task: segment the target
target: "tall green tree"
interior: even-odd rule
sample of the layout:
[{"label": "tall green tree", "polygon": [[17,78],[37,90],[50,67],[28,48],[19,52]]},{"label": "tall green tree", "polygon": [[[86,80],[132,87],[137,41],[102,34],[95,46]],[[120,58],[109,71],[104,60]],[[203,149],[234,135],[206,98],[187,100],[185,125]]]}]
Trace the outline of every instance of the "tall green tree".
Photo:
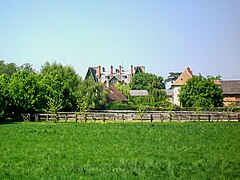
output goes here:
[{"label": "tall green tree", "polygon": [[182,86],[180,90],[179,99],[183,107],[222,107],[223,105],[223,97],[221,89],[219,85],[214,84],[213,78],[205,78],[200,75],[198,76],[194,76],[190,79],[187,81],[186,85]]},{"label": "tall green tree", "polygon": [[10,80],[8,75],[7,74],[4,74],[0,75],[0,115],[3,115],[8,107],[9,107],[10,103],[9,92],[8,93],[9,87],[9,82]]},{"label": "tall green tree", "polygon": [[165,89],[165,85],[163,81],[164,81],[163,77],[155,75],[156,74],[146,73],[138,73],[134,75],[129,85],[132,91],[133,90],[146,90],[150,91],[155,88],[160,89]]},{"label": "tall green tree", "polygon": [[53,63],[46,62],[42,68],[41,70],[42,82],[42,87],[44,88],[45,94],[45,98],[47,102],[47,110],[51,109],[55,111],[57,110],[72,111],[76,109],[77,107],[77,100],[76,93],[81,82],[81,78],[72,67],[68,66],[64,66],[55,62]]},{"label": "tall green tree", "polygon": [[171,82],[176,81],[181,74],[181,72],[169,72],[169,74],[167,78],[168,79],[165,79],[166,84],[167,82]]},{"label": "tall green tree", "polygon": [[28,71],[24,70],[18,70],[17,72],[13,74],[10,81],[8,90],[10,96],[13,101],[14,109],[12,109],[15,113],[32,112],[33,112],[37,111],[37,107],[40,102],[39,84],[37,83],[39,82],[38,75],[34,73],[29,73]]}]

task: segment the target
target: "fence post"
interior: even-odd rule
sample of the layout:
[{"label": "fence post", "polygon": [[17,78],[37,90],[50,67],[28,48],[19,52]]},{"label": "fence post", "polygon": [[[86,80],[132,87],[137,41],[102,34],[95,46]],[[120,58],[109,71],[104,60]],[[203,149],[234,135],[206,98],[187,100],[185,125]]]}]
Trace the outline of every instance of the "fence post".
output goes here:
[{"label": "fence post", "polygon": [[178,121],[181,121],[182,118],[180,117],[183,115],[179,114],[178,117]]},{"label": "fence post", "polygon": [[96,119],[94,114],[93,117],[94,123],[96,123]]},{"label": "fence post", "polygon": [[35,114],[35,122],[39,121],[38,120],[38,114]]},{"label": "fence post", "polygon": [[124,119],[124,114],[122,114],[122,119],[124,123],[125,117]]},{"label": "fence post", "polygon": [[151,122],[153,122],[153,115],[151,113]]},{"label": "fence post", "polygon": [[209,114],[208,116],[208,120],[210,123],[211,118],[211,114]]},{"label": "fence post", "polygon": [[50,120],[49,119],[49,116],[47,112],[46,121]]},{"label": "fence post", "polygon": [[228,114],[228,123],[230,120],[230,114]]},{"label": "fence post", "polygon": [[103,114],[103,122],[105,122],[105,114]]},{"label": "fence post", "polygon": [[68,119],[67,114],[66,112],[65,117],[65,121],[66,123]]},{"label": "fence post", "polygon": [[77,123],[78,119],[78,114],[76,112],[75,116],[75,120]]},{"label": "fence post", "polygon": [[160,119],[162,123],[163,121],[163,116],[164,115],[160,114]]},{"label": "fence post", "polygon": [[169,112],[170,123],[172,119],[172,114],[170,113]]},{"label": "fence post", "polygon": [[238,122],[240,122],[240,114],[238,114]]}]

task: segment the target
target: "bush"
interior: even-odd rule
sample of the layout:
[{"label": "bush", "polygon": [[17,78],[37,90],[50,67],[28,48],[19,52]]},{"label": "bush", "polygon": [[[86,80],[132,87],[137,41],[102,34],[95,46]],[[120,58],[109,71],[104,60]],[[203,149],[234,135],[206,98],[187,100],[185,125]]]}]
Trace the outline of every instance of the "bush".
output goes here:
[{"label": "bush", "polygon": [[108,110],[135,110],[136,108],[134,104],[132,103],[124,103],[121,101],[114,101],[110,103],[105,104],[107,105],[104,107]]}]

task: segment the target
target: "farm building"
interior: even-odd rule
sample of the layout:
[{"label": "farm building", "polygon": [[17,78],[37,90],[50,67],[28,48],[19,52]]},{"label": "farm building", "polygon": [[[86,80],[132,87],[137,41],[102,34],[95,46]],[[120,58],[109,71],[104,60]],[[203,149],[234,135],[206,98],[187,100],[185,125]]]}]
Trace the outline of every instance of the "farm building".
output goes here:
[{"label": "farm building", "polygon": [[232,103],[237,106],[239,107],[240,105],[240,80],[222,80],[220,81],[223,94],[224,98],[224,106],[228,106],[231,102]]},{"label": "farm building", "polygon": [[191,79],[193,75],[192,72],[189,67],[187,67],[174,83],[173,82],[171,89],[172,87],[172,102],[173,104],[180,105],[180,103],[178,95],[180,94],[180,90],[181,86],[185,85],[187,81],[187,80]]},{"label": "farm building", "polygon": [[131,64],[130,71],[125,70],[122,66],[118,66],[120,67],[114,71],[113,68],[113,66],[110,66],[110,70],[108,72],[103,66],[101,69],[101,66],[93,67],[89,67],[85,78],[93,77],[93,79],[97,82],[105,83],[108,82],[111,84],[115,85],[118,81],[119,82],[126,84],[129,84],[133,76],[137,73],[141,73],[145,72],[145,66],[139,66],[133,67]]}]

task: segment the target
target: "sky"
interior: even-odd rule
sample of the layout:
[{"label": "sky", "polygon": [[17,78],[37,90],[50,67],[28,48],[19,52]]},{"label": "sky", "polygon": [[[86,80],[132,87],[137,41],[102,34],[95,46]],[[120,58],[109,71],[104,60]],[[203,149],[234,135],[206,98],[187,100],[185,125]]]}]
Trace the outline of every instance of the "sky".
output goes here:
[{"label": "sky", "polygon": [[84,78],[88,67],[100,65],[108,70],[112,64],[115,68],[122,64],[125,70],[130,70],[130,65],[146,67],[146,72],[153,73],[167,78],[169,72],[182,72],[186,67],[190,67],[194,74],[210,75],[214,76],[221,75],[223,79],[240,79],[240,0],[118,0],[0,0],[0,59],[8,63],[13,62],[19,65],[29,63],[39,71],[46,61],[59,63],[72,66]]}]

